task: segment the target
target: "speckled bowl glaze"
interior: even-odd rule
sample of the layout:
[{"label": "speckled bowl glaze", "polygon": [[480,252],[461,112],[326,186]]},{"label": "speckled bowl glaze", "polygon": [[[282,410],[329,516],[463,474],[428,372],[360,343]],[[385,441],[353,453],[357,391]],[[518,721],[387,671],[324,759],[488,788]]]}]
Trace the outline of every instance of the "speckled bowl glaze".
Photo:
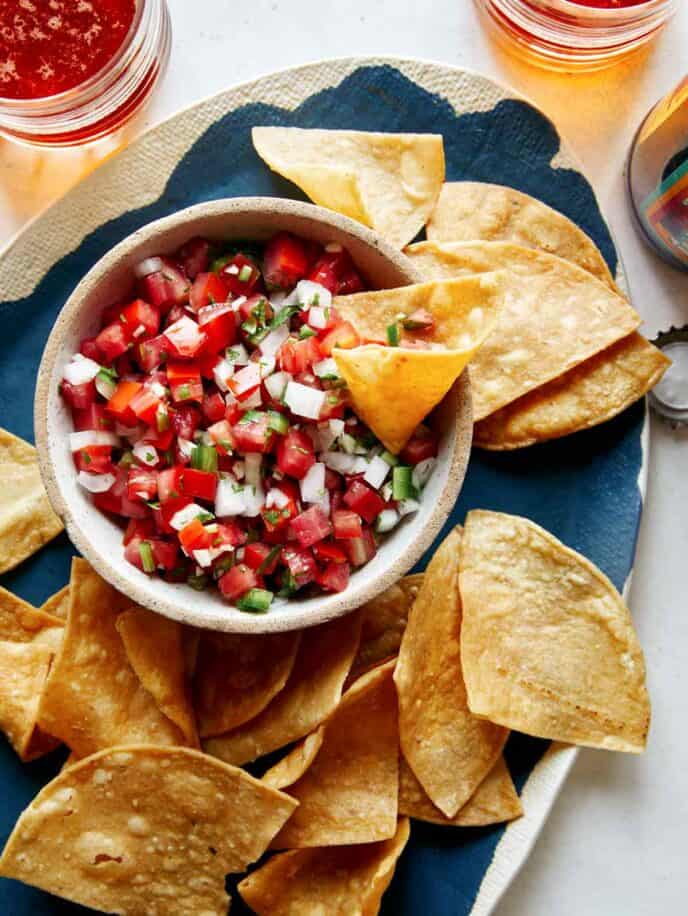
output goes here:
[{"label": "speckled bowl glaze", "polygon": [[199,204],[147,225],[122,241],[95,264],[69,297],[51,332],[41,361],[35,399],[35,432],[42,476],[53,508],[63,520],[72,542],[105,579],[140,605],[187,624],[222,631],[251,634],[291,630],[318,624],[344,614],[376,596],[409,570],[429,546],[452,510],[463,481],[471,448],[472,418],[469,378],[465,371],[428,420],[440,434],[439,462],[424,492],[420,512],[406,518],[383,542],[374,560],[352,574],[349,586],[341,593],[291,600],[264,615],[244,613],[227,604],[214,588],[203,592],[146,575],[124,560],[121,528],[92,504],[89,494],[78,486],[67,437],[73,429],[70,413],[57,392],[65,364],[79,348],[80,340],[97,332],[103,307],[128,294],[134,265],[147,256],[170,253],[195,234],[219,240],[238,238],[264,240],[280,229],[325,243],[335,241],[345,246],[372,288],[387,288],[419,281],[411,262],[372,231],[340,215],[310,204],[274,198],[236,198]]}]

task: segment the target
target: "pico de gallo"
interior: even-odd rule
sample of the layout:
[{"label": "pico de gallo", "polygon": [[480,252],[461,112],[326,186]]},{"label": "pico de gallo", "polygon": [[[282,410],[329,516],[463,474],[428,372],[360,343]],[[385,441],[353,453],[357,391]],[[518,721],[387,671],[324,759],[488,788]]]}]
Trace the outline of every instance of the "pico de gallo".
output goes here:
[{"label": "pico de gallo", "polygon": [[[79,480],[99,509],[127,522],[123,540],[125,558],[138,569],[202,590],[215,584],[228,602],[245,611],[266,612],[275,600],[302,590],[336,592],[346,589],[352,569],[363,566],[376,555],[378,539],[419,508],[419,499],[436,463],[437,439],[430,429],[421,425],[399,456],[390,454],[354,413],[332,354],[335,347],[352,348],[362,343],[353,326],[338,315],[331,298],[364,289],[364,282],[347,251],[337,244],[323,246],[281,231],[262,246],[251,242],[221,246],[202,238],[193,238],[172,256],[148,257],[136,265],[131,297],[104,309],[99,334],[84,340],[62,374],[61,395],[73,414],[74,430],[69,441]],[[431,320],[425,312],[403,326],[423,332]],[[389,344],[398,345],[398,335],[391,331]]]}]

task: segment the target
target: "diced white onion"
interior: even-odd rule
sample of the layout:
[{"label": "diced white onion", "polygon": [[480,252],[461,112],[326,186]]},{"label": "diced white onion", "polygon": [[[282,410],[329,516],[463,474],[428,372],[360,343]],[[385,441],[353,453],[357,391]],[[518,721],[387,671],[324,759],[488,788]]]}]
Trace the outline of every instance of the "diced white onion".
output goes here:
[{"label": "diced white onion", "polygon": [[170,520],[170,525],[176,530],[181,530],[200,516],[208,512],[196,503],[191,503],[174,514]]},{"label": "diced white onion", "polygon": [[313,373],[320,378],[329,377],[339,378],[339,374],[336,362],[333,358],[330,357],[313,364]]},{"label": "diced white onion", "polygon": [[118,436],[110,432],[91,430],[69,433],[69,443],[71,452],[75,452],[92,445],[109,445],[115,447],[119,446],[120,441]]},{"label": "diced white onion", "polygon": [[274,507],[280,509],[285,508],[289,503],[289,497],[284,492],[284,491],[278,488],[271,488],[268,492],[265,501],[265,507],[270,508]]},{"label": "diced white onion", "polygon": [[164,266],[163,261],[158,257],[151,257],[143,260],[134,267],[134,273],[137,278],[141,279],[153,273],[163,270]]},{"label": "diced white onion", "polygon": [[358,444],[356,439],[348,433],[343,433],[340,438],[340,446],[346,453],[354,455]]},{"label": "diced white onion", "polygon": [[164,385],[162,385],[159,381],[155,380],[150,383],[149,387],[151,391],[156,397],[161,398],[165,397],[167,395],[167,391]]},{"label": "diced white onion", "polygon": [[276,361],[274,357],[265,355],[259,359],[260,375],[263,380],[275,372],[276,365]]},{"label": "diced white onion", "polygon": [[225,359],[220,359],[213,369],[213,376],[216,384],[222,392],[228,392],[228,385],[227,383],[234,373],[234,366]]},{"label": "diced white onion", "polygon": [[193,441],[178,437],[177,440],[177,446],[181,454],[186,458],[190,459],[195,445]]},{"label": "diced white onion", "polygon": [[278,311],[283,305],[287,295],[286,291],[277,290],[269,297],[269,301],[274,311]]},{"label": "diced white onion", "polygon": [[397,506],[397,510],[400,516],[402,517],[408,514],[414,513],[420,509],[420,503],[413,499],[398,500]]},{"label": "diced white onion", "polygon": [[300,481],[300,488],[301,498],[303,502],[312,503],[320,503],[327,491],[325,487],[325,464],[321,462],[315,462],[309,469],[305,475]]},{"label": "diced white onion", "polygon": [[244,488],[233,476],[229,475],[218,482],[215,499],[215,514],[219,517],[225,517],[238,515],[242,514],[246,506],[244,495]]},{"label": "diced white onion", "polygon": [[393,494],[393,489],[392,482],[388,481],[382,488],[380,495],[385,502],[389,502],[392,498]]},{"label": "diced white onion", "polygon": [[65,367],[63,373],[63,378],[69,383],[73,385],[81,385],[92,381],[97,375],[101,368],[99,364],[93,360],[84,356],[80,352],[73,356],[71,361]]},{"label": "diced white onion", "polygon": [[240,402],[241,407],[245,410],[256,409],[262,405],[262,397],[261,388],[259,387],[247,398]]},{"label": "diced white onion", "polygon": [[313,305],[325,308],[330,307],[332,302],[332,295],[326,287],[308,280],[302,280],[297,283],[295,288],[284,300],[284,305],[293,305],[300,304],[303,310],[309,309]]},{"label": "diced white onion", "polygon": [[393,529],[398,523],[400,519],[398,512],[393,509],[384,509],[377,517],[375,525],[377,531],[381,533],[387,532]]},{"label": "diced white onion", "polygon": [[284,323],[267,334],[260,343],[260,350],[264,357],[274,357],[279,349],[289,336],[289,329],[287,323]]},{"label": "diced white onion", "polygon": [[238,344],[234,344],[226,349],[226,359],[235,366],[241,366],[248,365],[249,361],[249,355],[244,345],[240,343]]},{"label": "diced white onion", "polygon": [[287,385],[284,397],[285,402],[292,412],[297,415],[310,419],[317,420],[322,409],[326,396],[325,392],[301,384],[291,380]]},{"label": "diced white onion", "polygon": [[382,486],[390,470],[390,466],[379,456],[374,456],[370,461],[368,468],[364,476],[364,481],[376,490]]},{"label": "diced white onion", "polygon": [[99,374],[95,379],[95,386],[98,393],[104,398],[108,400],[112,397],[116,389],[116,383],[104,374],[102,375]]},{"label": "diced white onion", "polygon": [[153,467],[158,463],[158,454],[155,447],[140,440],[133,448],[133,454],[136,459],[146,466]]},{"label": "diced white onion", "polygon": [[246,482],[253,486],[258,486],[262,484],[261,477],[262,455],[255,453],[250,453],[245,455],[244,460],[244,469]]},{"label": "diced white onion", "polygon": [[193,558],[198,565],[203,568],[210,567],[212,563],[211,551],[208,549],[197,549],[192,552]]},{"label": "diced white onion", "polygon": [[317,330],[321,330],[325,328],[328,320],[325,309],[319,306],[311,306],[308,315],[307,322],[310,327]]},{"label": "diced white onion", "polygon": [[345,422],[341,419],[335,418],[328,421],[331,431],[338,437],[344,433],[345,429]]},{"label": "diced white onion", "polygon": [[321,452],[330,450],[336,440],[337,436],[330,426],[328,422],[322,422],[315,425],[308,425],[306,431],[312,439],[316,452]]},{"label": "diced white onion", "polygon": [[184,347],[193,347],[201,338],[203,333],[196,322],[187,315],[184,315],[164,330],[163,334],[170,342],[182,352]]},{"label": "diced white onion", "polygon": [[282,371],[274,373],[266,378],[264,384],[271,398],[278,401],[282,399],[284,392],[289,381],[293,378],[289,373]]},{"label": "diced white onion", "polygon": [[241,515],[248,517],[254,517],[259,514],[264,505],[265,495],[262,487],[261,472],[262,456],[259,454],[252,453],[246,455],[244,459],[246,484],[244,496],[245,503],[245,507]]},{"label": "diced white onion", "polygon": [[339,452],[326,451],[319,456],[326,466],[342,474],[351,474],[364,473],[367,471],[368,463],[364,458]]},{"label": "diced white onion", "polygon": [[245,464],[243,461],[237,460],[233,464],[233,472],[235,477],[239,480],[245,479]]},{"label": "diced white onion", "polygon": [[112,473],[98,474],[94,474],[83,471],[80,471],[77,476],[77,482],[84,488],[92,493],[102,493],[107,491],[112,487],[115,482],[115,477]]},{"label": "diced white onion", "polygon": [[425,486],[431,475],[436,463],[436,458],[430,457],[419,462],[414,468],[412,474],[412,482],[415,488],[419,490]]}]

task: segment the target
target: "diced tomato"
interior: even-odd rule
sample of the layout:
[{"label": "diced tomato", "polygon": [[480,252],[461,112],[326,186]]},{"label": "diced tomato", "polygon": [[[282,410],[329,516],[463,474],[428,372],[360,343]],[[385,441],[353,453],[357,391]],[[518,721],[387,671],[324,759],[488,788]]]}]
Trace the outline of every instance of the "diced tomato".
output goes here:
[{"label": "diced tomato", "polygon": [[121,309],[121,320],[125,328],[129,341],[141,337],[152,337],[157,334],[160,326],[160,313],[158,309],[141,299],[136,299]]},{"label": "diced tomato", "polygon": [[332,494],[332,491],[339,491],[344,489],[344,481],[341,475],[330,468],[326,467],[325,474],[325,486]]},{"label": "diced tomato", "polygon": [[223,304],[227,302],[230,294],[229,286],[221,277],[214,273],[202,272],[197,275],[190,291],[189,302],[193,311],[199,313],[202,308],[217,303]]},{"label": "diced tomato", "polygon": [[196,518],[179,531],[178,535],[179,541],[184,551],[187,555],[191,555],[193,550],[203,549],[207,549],[212,546],[213,534]]},{"label": "diced tomato", "polygon": [[415,465],[422,461],[437,455],[438,447],[438,440],[434,433],[430,430],[424,428],[415,433],[400,452],[399,457],[401,461],[407,464]]},{"label": "diced tomato", "polygon": [[76,466],[79,471],[85,471],[96,474],[102,474],[110,472],[112,468],[112,448],[108,445],[91,445],[84,447],[78,451],[73,453],[73,458]]},{"label": "diced tomato", "polygon": [[144,436],[143,441],[155,447],[160,452],[167,452],[171,447],[176,434],[171,426],[162,432],[158,432],[156,428],[149,429]]},{"label": "diced tomato", "polygon": [[435,326],[435,318],[427,309],[419,308],[412,313],[403,323],[404,325],[408,324],[407,330],[418,333],[424,333],[432,330]]},{"label": "diced tomato", "polygon": [[293,547],[285,547],[282,552],[281,557],[282,564],[286,567],[296,583],[297,587],[302,587],[315,579],[318,571],[317,565],[311,551],[307,549],[297,549]]},{"label": "diced tomato", "polygon": [[129,407],[137,419],[149,426],[155,426],[158,407],[163,403],[161,399],[150,387],[144,386],[136,393],[129,403]]},{"label": "diced tomato", "polygon": [[334,295],[342,295],[357,292],[364,288],[362,280],[353,264],[350,254],[345,249],[341,248],[336,251],[325,251],[311,269],[308,274],[308,279],[326,287]]},{"label": "diced tomato", "polygon": [[272,549],[268,544],[257,541],[247,544],[244,550],[244,563],[248,566],[264,575],[271,575],[275,570],[277,566],[279,557],[277,551],[273,557],[268,560]]},{"label": "diced tomato", "polygon": [[86,357],[95,361],[101,363],[103,356],[97,344],[96,338],[86,338],[80,342],[80,353]]},{"label": "diced tomato", "polygon": [[332,520],[335,538],[342,539],[360,538],[362,534],[362,529],[361,518],[356,512],[345,509],[340,509],[332,512]]},{"label": "diced tomato", "polygon": [[162,334],[147,340],[142,341],[135,346],[134,351],[135,358],[143,371],[147,372],[151,372],[159,367],[168,358],[171,348],[169,340]]},{"label": "diced tomato", "polygon": [[107,414],[105,405],[94,401],[88,406],[82,409],[76,409],[72,411],[74,426],[76,431],[92,430],[103,431],[109,431],[114,429],[114,419]]},{"label": "diced tomato", "polygon": [[219,455],[227,455],[231,453],[235,446],[233,435],[229,422],[223,419],[209,427],[207,431],[216,447]]},{"label": "diced tomato", "polygon": [[186,583],[189,577],[194,574],[195,564],[189,559],[178,552],[175,564],[170,570],[166,570],[163,574],[163,579],[168,582],[173,583]]},{"label": "diced tomato", "polygon": [[315,462],[315,454],[312,440],[306,433],[300,430],[291,429],[279,442],[277,448],[277,466],[281,472],[297,479],[302,479]]},{"label": "diced tomato", "polygon": [[96,345],[106,363],[112,363],[117,357],[126,352],[130,344],[131,340],[126,326],[119,320],[106,326],[98,335],[96,339]]},{"label": "diced tomato", "polygon": [[344,503],[351,509],[363,518],[367,523],[372,523],[380,512],[385,508],[385,503],[379,494],[360,479],[353,479],[350,484],[344,495]]},{"label": "diced tomato", "polygon": [[352,324],[347,321],[341,321],[319,341],[320,350],[323,356],[331,356],[334,348],[347,349],[351,349],[361,345],[361,339]]},{"label": "diced tomato", "polygon": [[221,355],[215,353],[207,354],[202,353],[197,360],[202,378],[213,379],[214,375],[214,370],[221,358]]},{"label": "diced tomato", "polygon": [[224,418],[226,407],[224,399],[218,390],[205,392],[201,407],[204,419],[211,424],[220,421]]},{"label": "diced tomato", "polygon": [[230,304],[221,304],[204,306],[199,313],[199,326],[206,337],[203,349],[204,354],[216,354],[228,347],[236,341],[237,331],[236,315]]},{"label": "diced tomato", "polygon": [[348,398],[345,390],[337,388],[327,390],[326,396],[320,411],[319,418],[322,421],[333,419],[340,419],[344,417],[346,409],[348,405]]},{"label": "diced tomato", "polygon": [[129,518],[136,518],[140,519],[150,516],[150,510],[145,504],[129,500],[127,494],[127,472],[121,468],[117,468],[115,472],[116,476],[115,482],[111,488],[104,493],[93,494],[93,502],[101,510]]},{"label": "diced tomato", "polygon": [[287,232],[279,232],[269,240],[264,253],[263,270],[266,285],[273,288],[290,289],[301,279],[305,277],[309,269],[309,257],[308,252],[302,240]]},{"label": "diced tomato", "polygon": [[79,385],[74,385],[63,379],[60,384],[60,391],[63,398],[68,405],[74,410],[86,410],[92,406],[96,401],[97,393],[94,381],[87,382]]},{"label": "diced tomato", "polygon": [[157,495],[157,472],[152,469],[141,467],[133,467],[128,471],[127,482],[127,496],[129,500],[146,502],[154,500]]},{"label": "diced tomato", "polygon": [[214,501],[218,482],[218,478],[215,473],[191,468],[185,468],[181,476],[183,494],[193,499],[200,499],[206,501]]},{"label": "diced tomato", "polygon": [[245,400],[252,395],[261,384],[261,378],[260,367],[257,362],[253,362],[248,365],[234,374],[234,375],[228,382],[228,387],[236,398],[240,401]]},{"label": "diced tomato", "polygon": [[350,566],[348,562],[331,562],[326,565],[324,569],[318,571],[316,577],[316,581],[321,587],[327,591],[336,592],[341,592],[345,590],[348,585],[350,576]]},{"label": "diced tomato", "polygon": [[176,530],[171,526],[171,521],[178,512],[191,504],[191,500],[184,496],[169,499],[165,502],[161,504],[160,509],[156,511],[154,515],[156,524],[161,532],[172,534],[176,535]]},{"label": "diced tomato", "polygon": [[163,268],[144,277],[140,282],[142,298],[158,308],[165,314],[173,305],[185,303],[188,299],[189,289],[189,281],[182,269],[169,258],[160,258],[163,262]]},{"label": "diced tomato", "polygon": [[270,451],[275,437],[275,431],[269,427],[269,418],[267,413],[260,412],[253,414],[247,414],[240,420],[232,426],[231,430],[236,449],[241,452],[248,453],[266,453]]},{"label": "diced tomato", "polygon": [[311,546],[329,536],[332,532],[332,525],[328,516],[319,505],[313,505],[307,510],[303,512],[291,521],[290,530],[295,536],[300,546],[305,548]]},{"label": "diced tomato", "polygon": [[360,538],[349,539],[342,542],[351,563],[355,566],[361,566],[370,561],[376,555],[377,549],[372,529],[364,527]]},{"label": "diced tomato", "polygon": [[254,262],[240,251],[220,270],[220,276],[227,285],[233,296],[251,296],[261,278],[260,271]]},{"label": "diced tomato", "polygon": [[166,370],[168,384],[170,388],[173,400],[177,403],[188,401],[201,401],[203,396],[203,387],[200,374],[200,369],[197,362],[179,362],[170,360],[167,365]]},{"label": "diced tomato", "polygon": [[314,363],[321,361],[323,357],[323,353],[316,338],[310,337],[300,341],[290,336],[281,346],[277,355],[277,360],[281,369],[294,375],[304,372],[310,369]]},{"label": "diced tomato", "polygon": [[193,237],[181,247],[177,253],[176,259],[179,263],[187,277],[193,280],[198,274],[208,269],[210,258],[211,245],[209,241],[200,237]]},{"label": "diced tomato", "polygon": [[227,546],[237,547],[245,544],[247,540],[247,533],[241,525],[236,519],[230,519],[223,522],[217,522],[217,530],[213,538],[213,547]]},{"label": "diced tomato", "polygon": [[261,294],[256,294],[248,298],[239,305],[239,315],[242,322],[249,320],[257,311],[256,319],[259,318],[265,322],[269,322],[273,316],[273,311],[267,298]]},{"label": "diced tomato", "polygon": [[[182,478],[185,468],[180,466],[174,466],[158,473],[158,492],[161,505],[173,500],[177,500],[181,497],[182,489]],[[184,501],[188,503],[189,499]]]},{"label": "diced tomato", "polygon": [[143,572],[143,562],[140,551],[140,546],[142,542],[142,538],[137,536],[129,540],[126,544],[124,554],[125,560]]},{"label": "diced tomato", "polygon": [[170,327],[182,318],[184,318],[187,314],[186,307],[182,304],[171,306],[171,308],[164,319],[164,328],[166,329]]},{"label": "diced tomato", "polygon": [[122,544],[126,545],[134,538],[146,540],[155,536],[155,527],[152,519],[148,518],[144,519],[130,519],[126,528]]},{"label": "diced tomato", "polygon": [[134,381],[124,380],[119,382],[112,396],[107,403],[107,409],[110,414],[115,417],[118,421],[126,426],[132,426],[136,425],[137,419],[131,407],[131,403],[136,395],[143,389],[143,385]]},{"label": "diced tomato", "polygon": [[332,542],[324,540],[313,544],[313,552],[317,561],[324,564],[331,563],[343,563],[347,562],[347,554],[343,548]]},{"label": "diced tomato", "polygon": [[[290,497],[288,502],[282,508],[273,507],[261,509],[261,517],[266,530],[266,540],[270,534],[281,531],[286,533],[289,522],[298,515],[298,506],[296,500]],[[274,542],[282,542],[282,539],[280,539]]]},{"label": "diced tomato", "polygon": [[228,422],[232,425],[237,422],[243,416],[244,412],[238,402],[234,401],[230,401],[227,405],[225,415]]},{"label": "diced tomato", "polygon": [[234,566],[218,580],[218,585],[222,595],[230,601],[235,601],[241,597],[249,590],[259,586],[259,578],[255,571],[245,564],[241,563]]},{"label": "diced tomato", "polygon": [[176,568],[179,562],[180,556],[179,549],[176,543],[159,539],[154,539],[150,541],[154,561],[157,567],[165,570],[170,571]]}]

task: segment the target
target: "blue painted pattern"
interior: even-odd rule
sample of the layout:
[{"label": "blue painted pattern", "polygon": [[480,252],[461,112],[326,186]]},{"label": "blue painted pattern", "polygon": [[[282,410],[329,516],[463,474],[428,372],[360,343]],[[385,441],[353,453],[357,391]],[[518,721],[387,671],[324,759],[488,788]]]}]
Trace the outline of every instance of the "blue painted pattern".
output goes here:
[{"label": "blue painted pattern", "polygon": [[[27,298],[0,303],[3,357],[0,361],[0,424],[31,441],[34,380],[44,345],[58,312],[80,278],[111,247],[140,226],[191,204],[223,197],[258,195],[304,198],[294,186],[270,172],[253,152],[249,131],[254,124],[441,133],[444,137],[448,180],[467,179],[504,183],[534,195],[573,218],[597,242],[613,272],[616,267],[616,252],[589,185],[580,172],[551,166],[561,142],[551,123],[534,108],[519,100],[504,100],[489,111],[458,115],[448,101],[421,88],[391,66],[361,67],[335,87],[314,94],[294,111],[253,103],[230,112],[207,129],[178,164],[157,202],[128,212],[98,228],[43,276]],[[558,442],[503,456],[474,452],[463,492],[445,531],[474,507],[499,509],[529,516],[599,565],[621,589],[631,569],[641,505],[637,483],[641,460],[642,403],[608,424]],[[468,915],[503,828],[445,829],[414,823],[409,853],[404,856],[383,906],[383,914]],[[67,581],[72,547],[64,535],[17,570],[2,577],[2,585],[38,604]],[[3,741],[0,751],[4,803],[0,812],[0,841],[4,842],[18,814],[62,761],[59,755],[23,767]],[[0,881],[0,912],[14,916],[70,914],[87,911],[12,882]],[[508,764],[520,790],[547,743],[515,735],[507,748]],[[237,899],[231,912],[247,912]]]}]

